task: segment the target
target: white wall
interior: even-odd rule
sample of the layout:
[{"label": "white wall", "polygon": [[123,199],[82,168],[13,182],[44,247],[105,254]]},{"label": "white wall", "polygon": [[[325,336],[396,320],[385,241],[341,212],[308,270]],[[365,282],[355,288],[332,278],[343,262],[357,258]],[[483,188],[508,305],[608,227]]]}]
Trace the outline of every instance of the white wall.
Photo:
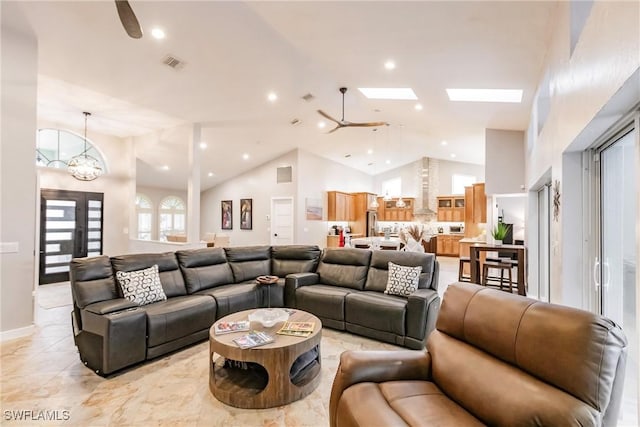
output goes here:
[{"label": "white wall", "polygon": [[503,196],[494,196],[494,207],[495,211],[493,215],[497,222],[498,216],[503,215],[503,222],[509,224],[513,224],[513,240],[525,240],[525,216],[526,212],[527,196],[525,193],[520,196],[511,196],[507,197]]},{"label": "white wall", "polygon": [[[564,152],[585,148],[571,145],[592,122],[603,118],[599,114],[616,94],[640,67],[640,4],[636,2],[617,2],[595,1],[572,56],[570,58],[570,2],[559,2],[554,31],[551,37],[545,66],[540,75],[548,75],[550,84],[549,113],[540,133],[536,136],[538,125],[535,111],[527,138],[526,169],[526,186],[532,190],[550,168],[553,182],[558,179],[561,183],[561,194],[572,194],[583,191],[578,185],[581,168],[574,167],[575,161],[570,157],[563,159]],[[585,289],[589,280],[574,268],[563,268],[564,251],[580,254],[581,248],[564,233],[566,222],[580,231],[585,217],[579,198],[561,198],[560,219],[551,223],[552,252],[551,257],[551,301],[578,306],[582,304],[575,295],[574,288],[578,282]],[[537,265],[536,253],[529,252],[531,266]],[[567,173],[562,169],[565,164],[568,168]],[[533,191],[530,197],[536,197]]]},{"label": "white wall", "polygon": [[453,174],[476,176],[476,182],[484,182],[485,178],[485,169],[484,165],[479,165],[467,163],[452,161],[437,159],[438,166],[438,180],[436,188],[432,188],[431,191],[436,191],[436,196],[441,195],[451,195],[453,191],[452,188],[452,178]]},{"label": "white wall", "polygon": [[[404,165],[375,175],[374,180],[374,192],[379,195],[383,196],[382,183],[387,180],[400,177],[401,179],[401,196],[406,197],[417,197],[421,196],[421,189],[422,184],[420,178],[422,167],[422,159]],[[395,197],[400,196],[391,194],[390,196]]]},{"label": "white wall", "polygon": [[525,175],[525,161],[524,153],[525,133],[521,131],[485,129],[485,193],[488,195],[501,194],[524,193]]},{"label": "white wall", "polygon": [[[137,185],[136,188],[136,193],[140,193],[146,195],[151,200],[153,209],[152,218],[152,233],[151,240],[157,240],[159,235],[159,205],[164,198],[171,196],[176,196],[182,199],[185,205],[185,209],[187,209],[187,191],[185,190],[169,189],[148,187]],[[130,235],[132,239],[137,239],[137,220],[131,224],[131,233]],[[135,209],[134,205],[131,209]]]},{"label": "white wall", "polygon": [[[208,190],[201,193],[200,207],[200,226],[201,234],[212,233],[226,234],[230,236],[230,246],[236,246],[270,244],[269,222],[266,218],[270,213],[272,197],[294,197],[294,207],[300,202],[296,199],[298,167],[296,151],[292,151],[284,155],[268,162]],[[253,199],[253,230],[240,230],[240,200],[245,198]],[[221,230],[221,204],[221,200],[233,200],[233,230]],[[293,171],[292,175],[293,183],[276,183],[276,168],[285,166],[292,166]]]},{"label": "white wall", "polygon": [[[35,152],[37,76],[37,41],[34,34],[15,31],[6,10],[13,7],[2,2],[1,46],[2,53],[1,72],[1,111],[0,188],[0,241],[3,247],[0,257],[1,272],[0,293],[0,330],[3,338],[28,332],[33,322],[34,300],[32,293],[34,289],[35,241],[35,222],[37,201],[36,192]],[[14,248],[3,248],[8,244],[12,244]]]},{"label": "white wall", "polygon": [[329,225],[327,221],[310,221],[306,219],[305,206],[305,198],[312,198],[324,200],[323,218],[327,219],[327,200],[326,191],[361,192],[371,192],[373,188],[373,177],[367,174],[315,155],[303,150],[297,150],[298,160],[297,187],[298,201],[296,211],[296,217],[295,242],[301,244],[315,244],[321,247],[326,246],[326,236]]}]

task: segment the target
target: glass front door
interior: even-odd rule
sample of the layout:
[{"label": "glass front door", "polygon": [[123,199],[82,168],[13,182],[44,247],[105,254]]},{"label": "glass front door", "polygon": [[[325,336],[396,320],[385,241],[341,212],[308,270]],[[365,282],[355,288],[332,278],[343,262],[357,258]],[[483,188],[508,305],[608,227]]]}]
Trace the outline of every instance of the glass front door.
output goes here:
[{"label": "glass front door", "polygon": [[40,241],[39,284],[57,283],[69,280],[69,262],[76,257],[96,256],[102,254],[103,198],[103,193],[74,192],[70,191],[42,189],[41,194]]},{"label": "glass front door", "polygon": [[629,341],[629,349],[625,379],[623,401],[619,425],[638,425],[638,352],[636,295],[637,291],[636,274],[638,254],[636,236],[638,184],[637,155],[637,130],[627,130],[612,140],[599,151],[600,175],[599,190],[600,210],[600,237],[599,260],[597,272],[600,308],[602,314],[621,325]]}]

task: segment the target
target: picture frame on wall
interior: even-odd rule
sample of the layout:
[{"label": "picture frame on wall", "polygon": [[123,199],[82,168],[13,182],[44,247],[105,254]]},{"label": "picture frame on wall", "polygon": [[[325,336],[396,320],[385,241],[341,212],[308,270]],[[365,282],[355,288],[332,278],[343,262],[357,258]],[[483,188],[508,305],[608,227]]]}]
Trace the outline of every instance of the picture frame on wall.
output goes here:
[{"label": "picture frame on wall", "polygon": [[245,230],[252,230],[252,199],[240,199],[240,207],[241,211],[240,224],[240,229]]},{"label": "picture frame on wall", "polygon": [[221,228],[224,230],[233,230],[233,215],[232,200],[222,200],[221,203]]}]

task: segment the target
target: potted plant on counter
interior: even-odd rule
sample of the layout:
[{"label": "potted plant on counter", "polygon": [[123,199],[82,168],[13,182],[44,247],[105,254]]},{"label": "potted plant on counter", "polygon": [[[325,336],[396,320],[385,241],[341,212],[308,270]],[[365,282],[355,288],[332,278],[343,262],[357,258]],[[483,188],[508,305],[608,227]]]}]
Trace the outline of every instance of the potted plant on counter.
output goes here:
[{"label": "potted plant on counter", "polygon": [[508,225],[502,222],[498,222],[495,227],[492,231],[491,233],[495,241],[495,245],[502,245],[503,240],[506,236],[508,232]]}]

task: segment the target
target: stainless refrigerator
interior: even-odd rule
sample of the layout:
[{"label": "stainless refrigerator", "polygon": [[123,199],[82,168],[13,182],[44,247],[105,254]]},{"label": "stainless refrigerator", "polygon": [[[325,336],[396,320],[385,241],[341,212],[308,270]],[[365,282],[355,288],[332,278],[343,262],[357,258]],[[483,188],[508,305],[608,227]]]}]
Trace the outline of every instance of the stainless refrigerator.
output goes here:
[{"label": "stainless refrigerator", "polygon": [[367,213],[366,230],[366,236],[369,237],[377,236],[377,212],[375,211],[368,211]]}]

